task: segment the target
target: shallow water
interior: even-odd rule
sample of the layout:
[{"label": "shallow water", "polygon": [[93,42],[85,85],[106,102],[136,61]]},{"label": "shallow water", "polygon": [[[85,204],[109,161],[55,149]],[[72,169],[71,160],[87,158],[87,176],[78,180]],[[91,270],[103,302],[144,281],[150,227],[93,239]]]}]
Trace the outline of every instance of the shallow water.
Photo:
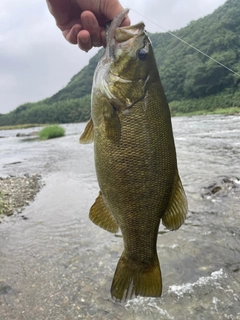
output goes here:
[{"label": "shallow water", "polygon": [[[25,209],[23,213],[26,220],[22,218],[22,214],[11,217],[0,225],[0,319],[128,319],[177,319],[240,319],[240,184],[236,177],[240,178],[239,166],[240,162],[240,118],[236,116],[199,116],[174,118],[173,123],[180,173],[189,201],[189,214],[185,223],[177,232],[168,232],[161,225],[158,240],[158,252],[163,278],[163,294],[160,299],[150,298],[136,298],[124,303],[117,303],[112,300],[109,292],[116,265],[123,248],[121,234],[115,236],[95,226],[88,218],[89,209],[98,194],[98,190],[93,161],[93,145],[80,145],[77,140],[84,128],[85,124],[75,124],[65,125],[66,137],[40,142],[33,138],[15,138],[17,132],[31,132],[32,129],[9,131],[0,131],[0,136],[7,136],[0,140],[0,163],[1,175],[31,173],[41,173],[46,184],[32,204]],[[214,183],[223,189],[215,194],[207,193],[208,187]],[[232,178],[233,184],[221,184],[226,177]]]}]

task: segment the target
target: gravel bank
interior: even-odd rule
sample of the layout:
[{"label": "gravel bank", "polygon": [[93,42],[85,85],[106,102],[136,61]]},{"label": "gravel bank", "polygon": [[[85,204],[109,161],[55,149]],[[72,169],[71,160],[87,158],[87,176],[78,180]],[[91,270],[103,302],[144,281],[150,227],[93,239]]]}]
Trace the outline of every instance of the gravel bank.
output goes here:
[{"label": "gravel bank", "polygon": [[0,178],[0,223],[2,217],[6,215],[9,216],[15,213],[21,213],[25,206],[29,205],[30,202],[33,201],[36,195],[43,185],[41,175],[37,174],[31,175],[26,174],[23,176],[10,176],[6,178]]}]

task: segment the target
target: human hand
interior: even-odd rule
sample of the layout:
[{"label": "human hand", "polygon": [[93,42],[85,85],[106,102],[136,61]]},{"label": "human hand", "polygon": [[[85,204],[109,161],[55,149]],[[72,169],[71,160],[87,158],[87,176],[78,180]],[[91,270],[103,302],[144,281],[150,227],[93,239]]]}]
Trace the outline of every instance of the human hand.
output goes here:
[{"label": "human hand", "polygon": [[[108,21],[113,19],[117,14],[123,10],[123,8],[118,0],[46,0],[51,13],[54,17],[57,25],[61,30],[66,40],[73,44],[77,44],[83,50],[87,52],[93,47],[106,46],[106,35],[104,26]],[[128,17],[123,20],[122,26],[126,26],[130,25],[130,21]]]}]

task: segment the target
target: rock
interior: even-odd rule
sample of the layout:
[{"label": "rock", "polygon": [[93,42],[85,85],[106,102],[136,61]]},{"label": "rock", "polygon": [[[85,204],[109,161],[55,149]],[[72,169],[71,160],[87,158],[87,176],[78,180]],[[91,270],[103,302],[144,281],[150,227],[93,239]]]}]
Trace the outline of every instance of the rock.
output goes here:
[{"label": "rock", "polygon": [[9,163],[3,166],[6,167],[8,165],[13,165],[22,163],[20,162],[22,161],[18,161],[10,163]]},{"label": "rock", "polygon": [[29,134],[22,133],[18,133],[17,132],[16,137],[27,137],[28,135]]},{"label": "rock", "polygon": [[240,192],[240,179],[236,177],[222,177],[215,180],[217,181],[213,183],[206,187],[203,187],[201,193],[201,197],[204,198],[211,199],[209,198],[224,197],[230,195],[228,194],[236,193]]},{"label": "rock", "polygon": [[42,187],[41,175],[37,174],[32,175],[26,174],[27,175],[17,177],[15,176],[10,176],[6,178],[0,178],[0,213],[9,216],[15,212],[17,213],[21,213],[26,205],[29,205],[31,201],[33,201],[37,193]]},{"label": "rock", "polygon": [[4,283],[2,283],[0,281],[0,295],[6,294],[10,291],[11,291],[12,288],[10,288],[12,287]]},{"label": "rock", "polygon": [[26,137],[37,136],[39,132],[38,131],[34,131],[30,133],[18,133],[17,132],[16,137]]}]

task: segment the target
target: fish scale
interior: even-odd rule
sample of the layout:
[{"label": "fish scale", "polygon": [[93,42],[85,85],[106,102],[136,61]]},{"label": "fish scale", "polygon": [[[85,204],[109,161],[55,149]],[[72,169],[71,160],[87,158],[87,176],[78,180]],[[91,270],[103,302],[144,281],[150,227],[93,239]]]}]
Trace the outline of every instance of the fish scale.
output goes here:
[{"label": "fish scale", "polygon": [[162,292],[162,284],[161,273],[156,246],[159,226],[161,218],[164,225],[171,230],[179,228],[184,221],[187,211],[187,200],[178,173],[175,147],[172,130],[170,113],[166,98],[160,80],[153,52],[150,41],[144,29],[143,23],[128,27],[119,27],[127,12],[126,9],[113,20],[107,35],[107,47],[95,71],[92,92],[92,107],[91,118],[85,130],[80,139],[80,143],[88,143],[94,140],[94,152],[96,172],[100,189],[99,195],[90,211],[90,218],[94,223],[111,232],[115,232],[120,228],[123,236],[124,250],[117,266],[113,280],[111,290],[112,297],[118,301],[123,301],[138,295],[145,296],[160,296]]}]

